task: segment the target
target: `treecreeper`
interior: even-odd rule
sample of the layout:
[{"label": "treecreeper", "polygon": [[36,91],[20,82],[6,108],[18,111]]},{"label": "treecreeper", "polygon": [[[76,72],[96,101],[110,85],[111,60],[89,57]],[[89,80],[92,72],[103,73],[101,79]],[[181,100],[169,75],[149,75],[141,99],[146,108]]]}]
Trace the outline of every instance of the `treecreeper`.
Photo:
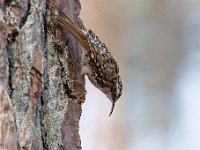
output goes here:
[{"label": "treecreeper", "polygon": [[117,62],[113,57],[110,51],[106,46],[104,43],[102,43],[95,33],[90,29],[88,29],[83,25],[83,21],[81,20],[82,25],[82,29],[77,25],[61,10],[57,9],[59,11],[58,12],[54,17],[55,22],[61,26],[65,30],[75,37],[75,38],[80,44],[82,48],[83,53],[82,62],[82,69],[81,74],[83,75],[87,75],[87,76],[93,85],[99,89],[111,100],[112,104],[111,110],[109,116],[111,115],[114,109],[116,101],[118,100],[122,93],[123,86],[122,83],[121,78],[119,74],[119,67]]}]

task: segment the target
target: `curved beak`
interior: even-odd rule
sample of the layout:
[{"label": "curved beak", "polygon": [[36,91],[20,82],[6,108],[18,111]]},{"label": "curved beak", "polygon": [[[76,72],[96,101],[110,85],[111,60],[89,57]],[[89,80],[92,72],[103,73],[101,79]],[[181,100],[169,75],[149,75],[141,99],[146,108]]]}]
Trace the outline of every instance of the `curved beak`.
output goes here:
[{"label": "curved beak", "polygon": [[115,105],[115,101],[113,101],[112,104],[111,110],[109,115],[110,117],[113,112]]}]

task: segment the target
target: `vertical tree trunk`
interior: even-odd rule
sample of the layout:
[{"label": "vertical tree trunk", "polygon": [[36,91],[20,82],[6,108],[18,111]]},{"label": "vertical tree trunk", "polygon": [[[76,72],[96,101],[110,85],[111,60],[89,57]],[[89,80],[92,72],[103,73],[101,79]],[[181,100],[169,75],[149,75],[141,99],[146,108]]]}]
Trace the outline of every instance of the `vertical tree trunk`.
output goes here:
[{"label": "vertical tree trunk", "polygon": [[15,0],[0,1],[0,149],[4,150],[33,149],[33,150],[48,149],[61,149],[74,150],[81,149],[79,133],[79,121],[81,113],[81,103],[85,100],[84,80],[80,73],[81,50],[78,44],[73,37],[66,33],[58,26],[56,26],[53,20],[53,16],[56,7],[60,8],[67,14],[77,23],[80,9],[80,4],[78,0],[23,0],[19,1]]}]

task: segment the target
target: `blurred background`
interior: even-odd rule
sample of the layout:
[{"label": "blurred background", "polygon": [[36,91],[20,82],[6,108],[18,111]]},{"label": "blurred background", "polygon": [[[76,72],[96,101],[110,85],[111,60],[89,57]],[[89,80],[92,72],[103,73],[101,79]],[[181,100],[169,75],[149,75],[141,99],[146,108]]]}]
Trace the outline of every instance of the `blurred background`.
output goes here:
[{"label": "blurred background", "polygon": [[87,94],[85,103],[83,105],[83,110],[80,125],[80,132],[83,150],[200,150],[200,0],[80,0],[82,6],[81,17],[87,27],[91,28],[110,49],[116,59],[118,60],[124,86],[123,95],[118,101],[111,117],[108,116],[111,108],[111,103],[103,94],[87,81]]}]

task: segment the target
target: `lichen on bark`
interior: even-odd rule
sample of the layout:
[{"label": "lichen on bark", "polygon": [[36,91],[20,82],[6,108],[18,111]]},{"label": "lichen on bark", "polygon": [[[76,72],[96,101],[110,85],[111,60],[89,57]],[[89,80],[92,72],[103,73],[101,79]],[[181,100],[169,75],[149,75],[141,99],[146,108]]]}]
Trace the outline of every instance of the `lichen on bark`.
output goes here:
[{"label": "lichen on bark", "polygon": [[[78,133],[79,125],[79,121],[81,113],[81,102],[85,100],[84,80],[80,73],[81,50],[78,44],[68,33],[64,33],[61,28],[55,26],[54,31],[49,30],[52,23],[52,13],[54,13],[56,7],[66,6],[64,10],[70,14],[78,22],[77,16],[80,10],[80,5],[79,1],[68,0],[66,1],[62,0],[58,1],[54,0],[27,0],[17,1],[5,1],[1,3],[0,14],[1,39],[0,52],[0,116],[11,115],[7,120],[0,118],[0,131],[5,130],[5,132],[0,132],[0,148],[6,148],[10,149],[9,142],[15,142],[13,149],[81,149],[80,138]],[[6,139],[6,145],[3,137],[9,133],[10,141]],[[8,127],[3,126],[5,122],[10,122]],[[13,132],[7,132],[11,129]],[[62,43],[61,45],[57,43]]]}]

